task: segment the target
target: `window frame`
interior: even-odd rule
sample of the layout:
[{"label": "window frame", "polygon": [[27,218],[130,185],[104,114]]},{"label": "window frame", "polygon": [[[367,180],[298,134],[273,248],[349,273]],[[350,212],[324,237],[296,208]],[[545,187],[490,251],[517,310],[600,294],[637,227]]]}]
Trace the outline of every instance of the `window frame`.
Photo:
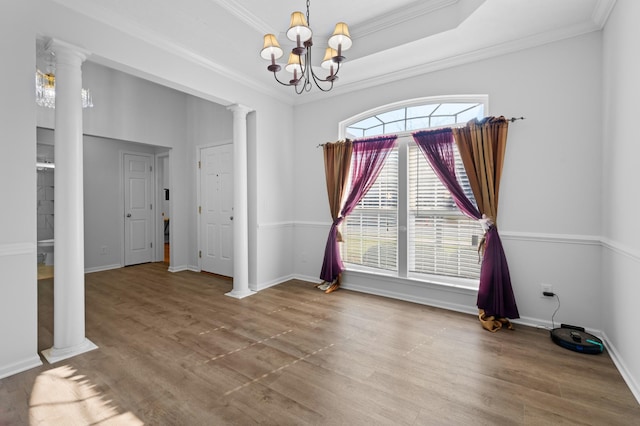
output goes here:
[{"label": "window frame", "polygon": [[[408,243],[409,195],[409,163],[408,159],[410,142],[414,142],[411,134],[422,129],[413,129],[409,131],[395,133],[398,137],[398,190],[397,225],[398,229],[397,240],[398,249],[397,258],[397,272],[386,270],[345,262],[346,272],[350,271],[409,280],[444,286],[477,290],[479,285],[479,279],[409,272],[409,247]],[[403,108],[439,103],[478,103],[483,104],[484,116],[489,116],[489,100],[486,94],[478,95],[452,95],[417,98],[388,104],[365,111],[342,121],[338,125],[339,139],[346,139],[348,126],[370,117]],[[449,127],[462,127],[466,123],[458,123],[428,128],[431,130]]]}]

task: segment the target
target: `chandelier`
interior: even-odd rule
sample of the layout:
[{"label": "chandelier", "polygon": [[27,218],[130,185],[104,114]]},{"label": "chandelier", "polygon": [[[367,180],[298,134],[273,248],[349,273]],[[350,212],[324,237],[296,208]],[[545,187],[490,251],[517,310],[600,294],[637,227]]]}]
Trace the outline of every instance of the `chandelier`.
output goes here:
[{"label": "chandelier", "polygon": [[341,52],[349,49],[352,44],[347,24],[343,22],[336,23],[335,29],[328,42],[324,57],[321,63],[321,67],[327,70],[329,74],[324,78],[319,77],[313,70],[311,54],[312,40],[312,31],[309,25],[309,12],[310,0],[306,1],[306,19],[303,13],[298,11],[291,14],[290,27],[286,34],[288,39],[296,43],[289,56],[285,70],[292,74],[292,78],[288,83],[280,80],[277,74],[282,68],[276,62],[284,53],[274,34],[265,34],[264,39],[264,44],[260,54],[262,58],[271,62],[267,69],[272,72],[277,82],[286,86],[293,86],[297,94],[310,91],[312,87],[312,81],[318,89],[326,92],[332,90],[334,81],[338,78],[339,66],[345,59]]},{"label": "chandelier", "polygon": [[[35,80],[36,90],[36,103],[40,106],[50,108],[55,108],[55,76],[53,72],[49,71],[46,74],[36,68]],[[81,90],[82,108],[90,108],[94,106],[93,104],[92,97],[90,90],[82,88]]]}]

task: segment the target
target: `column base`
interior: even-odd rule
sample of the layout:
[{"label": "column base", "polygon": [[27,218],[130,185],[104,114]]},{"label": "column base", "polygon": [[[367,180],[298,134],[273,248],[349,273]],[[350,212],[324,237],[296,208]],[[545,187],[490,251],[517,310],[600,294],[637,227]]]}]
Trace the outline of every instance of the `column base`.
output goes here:
[{"label": "column base", "polygon": [[240,291],[234,290],[230,291],[232,292],[225,293],[225,295],[233,298],[240,299],[250,296],[257,293],[257,292],[250,290],[245,290]]},{"label": "column base", "polygon": [[57,348],[53,347],[42,351],[41,353],[50,364],[52,364],[62,360],[67,359],[98,348],[94,343],[89,340],[85,338],[84,342],[78,345],[72,347],[64,348]]}]

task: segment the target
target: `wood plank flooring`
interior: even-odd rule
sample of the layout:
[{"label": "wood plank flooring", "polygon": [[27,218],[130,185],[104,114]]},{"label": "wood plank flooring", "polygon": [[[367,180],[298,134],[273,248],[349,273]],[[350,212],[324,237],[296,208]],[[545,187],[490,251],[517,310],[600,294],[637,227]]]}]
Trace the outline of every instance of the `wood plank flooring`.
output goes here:
[{"label": "wood plank flooring", "polygon": [[[0,425],[56,424],[241,425],[259,424],[276,425],[539,425],[562,424],[621,425],[640,424],[640,407],[607,355],[582,355],[553,345],[547,331],[520,326],[493,334],[482,329],[474,316],[343,290],[327,295],[315,289],[312,284],[294,280],[238,301],[223,295],[232,288],[230,279],[190,272],[168,273],[163,263],[153,263],[86,275],[86,334],[100,349],[54,364],[41,367],[0,380]],[[39,350],[53,346],[52,279],[39,281]]]}]

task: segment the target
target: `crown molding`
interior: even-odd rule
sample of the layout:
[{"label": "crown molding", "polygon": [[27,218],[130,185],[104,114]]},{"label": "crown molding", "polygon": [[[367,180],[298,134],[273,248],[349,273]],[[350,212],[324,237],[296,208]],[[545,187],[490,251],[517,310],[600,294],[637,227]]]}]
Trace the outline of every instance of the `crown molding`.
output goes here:
[{"label": "crown molding", "polygon": [[355,39],[366,36],[379,31],[398,25],[407,21],[433,12],[439,9],[453,5],[459,2],[459,0],[431,0],[427,1],[418,1],[408,6],[401,9],[392,11],[381,16],[373,18],[358,24],[352,25],[351,30]]},{"label": "crown molding", "polygon": [[[170,39],[155,32],[144,29],[134,21],[123,17],[95,3],[85,2],[81,0],[52,0],[52,1],[97,21],[109,27],[114,28],[128,35],[213,72],[225,78],[285,103],[292,104],[292,98],[273,87],[265,85],[254,79],[241,74],[236,70],[222,65],[194,52],[183,46],[174,42]],[[236,100],[229,99],[230,104]]]},{"label": "crown molding", "polygon": [[276,34],[280,31],[275,29],[253,13],[235,1],[227,0],[211,0],[245,23],[258,32],[264,34]]}]

